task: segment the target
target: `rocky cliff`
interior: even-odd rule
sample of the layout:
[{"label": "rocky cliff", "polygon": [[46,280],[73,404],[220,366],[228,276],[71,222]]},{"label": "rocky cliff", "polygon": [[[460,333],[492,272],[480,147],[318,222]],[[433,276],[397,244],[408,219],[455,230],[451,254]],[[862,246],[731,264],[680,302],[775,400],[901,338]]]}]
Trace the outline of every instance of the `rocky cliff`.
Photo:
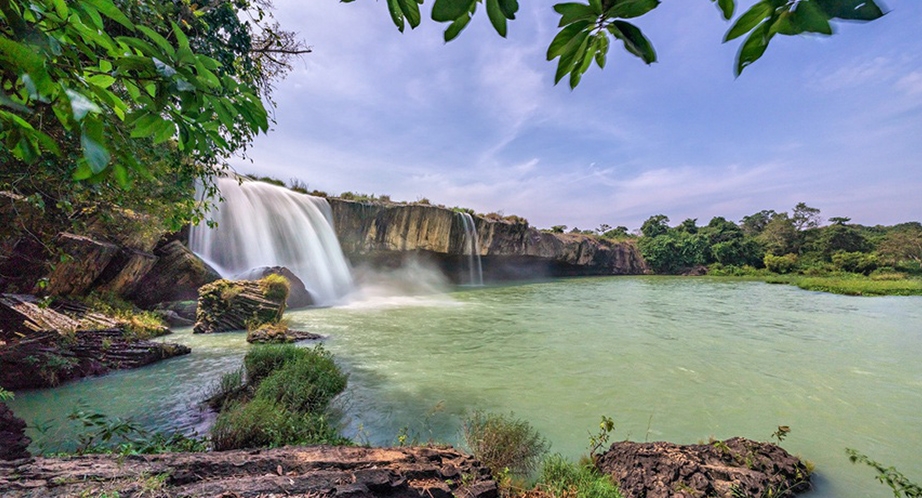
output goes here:
[{"label": "rocky cliff", "polygon": [[[374,203],[329,199],[336,231],[344,252],[355,263],[369,263],[379,265],[396,264],[412,255],[431,259],[452,275],[467,264],[468,247],[462,214],[442,207],[418,204]],[[550,276],[643,274],[649,270],[634,243],[614,242],[580,234],[557,234],[542,232],[519,220],[490,219],[474,215],[473,220],[478,240],[476,251],[481,255],[485,277],[495,279],[532,278]]]}]

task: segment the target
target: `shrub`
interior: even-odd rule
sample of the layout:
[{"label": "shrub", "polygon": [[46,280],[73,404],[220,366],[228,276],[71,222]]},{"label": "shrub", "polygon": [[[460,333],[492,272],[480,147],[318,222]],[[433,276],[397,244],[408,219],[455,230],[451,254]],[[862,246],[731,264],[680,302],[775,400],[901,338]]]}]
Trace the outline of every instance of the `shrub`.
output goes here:
[{"label": "shrub", "polygon": [[783,274],[791,272],[797,266],[797,255],[790,253],[792,254],[786,254],[782,256],[776,256],[772,254],[766,254],[763,260],[765,267],[770,271]]},{"label": "shrub", "polygon": [[295,360],[287,362],[280,368],[268,375],[259,385],[256,392],[256,399],[264,399],[277,402],[289,410],[299,412],[321,411],[325,409],[333,398],[345,389],[347,382],[347,377],[334,362],[331,355],[319,346],[311,350],[302,350],[310,353]]},{"label": "shrub", "polygon": [[843,271],[854,273],[861,273],[867,275],[876,269],[879,265],[879,261],[876,255],[867,253],[855,252],[838,252],[832,255],[831,259],[836,268]]},{"label": "shrub", "polygon": [[246,355],[244,359],[244,364],[248,384],[255,385],[265,378],[275,370],[282,367],[285,363],[299,359],[304,355],[306,350],[289,344],[277,345],[261,345],[253,347]]},{"label": "shrub", "polygon": [[280,301],[284,302],[288,297],[290,289],[290,282],[283,276],[275,274],[270,274],[258,281],[264,297],[271,300],[279,302]]},{"label": "shrub", "polygon": [[617,486],[609,476],[603,475],[593,465],[583,465],[571,463],[559,454],[555,454],[548,458],[544,463],[539,481],[540,486],[550,491],[552,495],[573,498],[622,498]]},{"label": "shrub", "polygon": [[466,443],[475,457],[490,469],[495,476],[508,472],[516,475],[525,476],[536,470],[541,458],[549,448],[548,442],[526,421],[514,418],[514,414],[506,415],[477,411],[463,421],[463,434]]},{"label": "shrub", "polygon": [[218,451],[234,449],[261,447],[276,447],[288,445],[323,444],[344,444],[349,442],[339,435],[323,414],[291,412],[268,399],[255,399],[248,403],[234,403],[219,415],[212,429],[211,438],[214,449]]}]

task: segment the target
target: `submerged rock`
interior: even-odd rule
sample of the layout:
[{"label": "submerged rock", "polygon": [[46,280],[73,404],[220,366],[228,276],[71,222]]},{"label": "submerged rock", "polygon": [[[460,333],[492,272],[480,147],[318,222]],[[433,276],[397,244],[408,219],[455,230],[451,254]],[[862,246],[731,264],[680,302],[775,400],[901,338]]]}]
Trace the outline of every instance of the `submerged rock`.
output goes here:
[{"label": "submerged rock", "polygon": [[399,498],[443,497],[498,498],[498,490],[487,469],[471,456],[449,447],[375,448],[314,446],[310,447],[287,447],[268,450],[242,450],[202,453],[173,453],[156,455],[118,456],[94,455],[64,458],[37,458],[27,461],[0,463],[0,492],[9,497],[45,496],[93,496],[104,493],[131,496],[145,494],[145,487],[154,476],[163,476],[156,489],[157,496],[279,496],[325,498],[341,497],[370,498],[384,496]]},{"label": "submerged rock", "polygon": [[809,470],[803,462],[776,445],[737,437],[708,444],[680,445],[664,442],[640,443],[627,441],[615,443],[597,459],[597,465],[602,472],[613,476],[625,498],[717,497],[722,498],[774,496],[772,497],[788,497],[811,489]]}]

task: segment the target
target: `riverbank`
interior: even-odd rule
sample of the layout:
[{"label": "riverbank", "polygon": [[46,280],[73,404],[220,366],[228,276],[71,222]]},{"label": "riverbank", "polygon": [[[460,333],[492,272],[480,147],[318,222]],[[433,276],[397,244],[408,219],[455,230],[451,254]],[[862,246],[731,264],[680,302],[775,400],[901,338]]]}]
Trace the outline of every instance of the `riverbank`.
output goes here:
[{"label": "riverbank", "polygon": [[758,281],[773,284],[793,285],[805,290],[853,296],[915,296],[922,295],[922,278],[916,278],[898,275],[868,276],[857,274],[848,274],[817,276],[777,274],[768,272],[760,273],[755,273],[744,275],[716,275],[709,273],[705,278],[716,281]]}]

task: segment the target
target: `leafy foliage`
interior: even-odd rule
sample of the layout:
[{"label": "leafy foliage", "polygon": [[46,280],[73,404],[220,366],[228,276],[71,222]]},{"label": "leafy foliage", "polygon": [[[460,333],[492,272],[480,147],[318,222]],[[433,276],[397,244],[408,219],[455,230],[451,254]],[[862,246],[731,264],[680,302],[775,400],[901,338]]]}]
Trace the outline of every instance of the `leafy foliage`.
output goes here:
[{"label": "leafy foliage", "polygon": [[[628,21],[648,14],[660,4],[660,0],[586,0],[587,4],[576,1],[555,4],[553,8],[560,17],[558,25],[559,31],[547,48],[547,61],[558,59],[555,75],[555,84],[568,75],[569,86],[574,89],[593,62],[600,68],[604,68],[612,41],[621,43],[626,51],[649,65],[658,60],[652,43],[638,26]],[[761,0],[737,17],[724,37],[724,42],[745,36],[736,58],[735,71],[737,75],[762,56],[775,35],[797,35],[805,33],[834,34],[832,21],[871,21],[885,14],[875,0]],[[514,20],[519,7],[518,0],[434,0],[431,12],[431,20],[449,24],[444,33],[445,42],[455,39],[469,23],[479,4],[485,4],[488,18],[498,34],[506,38],[509,20]],[[420,24],[422,0],[387,0],[388,10],[395,25],[402,32],[408,23],[412,29]],[[736,10],[736,0],[710,0],[716,4],[721,15],[727,21],[732,19]]]},{"label": "leafy foliage", "polygon": [[869,458],[868,456],[860,453],[853,449],[847,448],[846,451],[852,463],[863,463],[873,468],[878,474],[876,477],[878,481],[890,487],[895,498],[922,498],[922,486],[912,481],[893,467],[886,467],[882,464]]},{"label": "leafy foliage", "polygon": [[90,412],[78,407],[67,418],[81,424],[85,430],[77,436],[78,444],[76,454],[116,453],[121,455],[152,454],[170,452],[202,452],[207,450],[206,440],[195,437],[189,437],[179,433],[169,434],[147,431],[131,420],[108,416],[95,412]]}]

